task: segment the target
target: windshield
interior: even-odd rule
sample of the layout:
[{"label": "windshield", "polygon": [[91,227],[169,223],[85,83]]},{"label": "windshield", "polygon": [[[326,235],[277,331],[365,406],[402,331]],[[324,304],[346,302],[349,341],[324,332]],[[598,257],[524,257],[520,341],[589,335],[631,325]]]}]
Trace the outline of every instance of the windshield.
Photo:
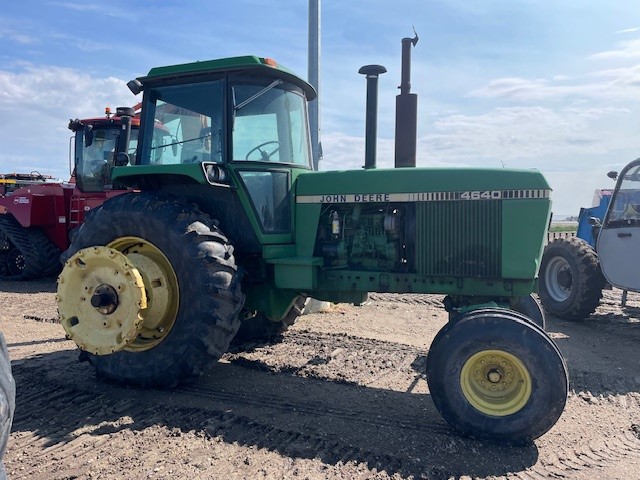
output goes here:
[{"label": "windshield", "polygon": [[[107,126],[94,126],[91,130],[90,138],[85,142],[85,130],[76,131],[75,152],[75,170],[76,182],[81,190],[87,192],[97,192],[105,190],[105,185],[111,184],[110,176],[117,139],[121,130],[119,125],[111,124]],[[128,151],[130,158],[134,158],[137,146],[138,128],[132,128],[131,131]]]},{"label": "windshield", "polygon": [[310,163],[309,135],[307,122],[306,103],[303,92],[296,88],[283,82],[274,82],[268,85],[237,85],[233,86],[234,104],[234,116],[232,149],[234,160],[288,163],[308,167]]},{"label": "windshield", "polygon": [[[198,163],[203,162],[224,162],[225,151],[232,150],[232,160],[282,163],[310,167],[310,146],[305,97],[301,89],[282,80],[274,80],[261,83],[251,83],[240,81],[231,87],[233,105],[231,114],[226,114],[224,98],[225,82],[221,79],[207,82],[164,86],[151,89],[147,95],[143,109],[145,113],[144,138],[138,162],[142,165]],[[231,145],[224,141],[229,127],[232,132]],[[225,125],[224,118],[233,118],[230,125]],[[146,118],[155,120],[152,125]]]}]

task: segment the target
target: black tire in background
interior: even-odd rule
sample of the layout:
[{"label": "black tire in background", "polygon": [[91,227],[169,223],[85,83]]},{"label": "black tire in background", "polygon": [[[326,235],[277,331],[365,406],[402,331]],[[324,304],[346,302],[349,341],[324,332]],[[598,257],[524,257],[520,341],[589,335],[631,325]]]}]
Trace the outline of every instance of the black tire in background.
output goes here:
[{"label": "black tire in background", "polygon": [[40,228],[24,228],[12,215],[0,215],[0,235],[5,236],[4,241],[8,242],[9,248],[2,256],[2,264],[0,268],[0,279],[9,280],[27,280],[57,275],[62,267],[59,258],[60,252]]},{"label": "black tire in background", "polygon": [[1,332],[0,334],[0,478],[6,478],[2,461],[6,448],[10,434],[15,407],[15,382],[12,375],[9,356],[5,340]]},{"label": "black tire in background", "polygon": [[289,311],[282,320],[276,322],[272,321],[260,312],[255,316],[242,321],[237,333],[231,343],[236,350],[241,350],[246,343],[275,343],[288,328],[294,324],[303,313],[307,299],[303,296],[298,296],[295,299]]},{"label": "black tire in background", "polygon": [[554,240],[546,246],[543,255],[539,275],[539,296],[543,306],[547,313],[568,320],[580,320],[585,318],[595,311],[602,297],[602,290],[607,283],[600,269],[598,257],[594,249],[585,241],[576,237],[568,237]]},{"label": "black tire in background", "polygon": [[152,192],[124,194],[111,199],[89,213],[62,259],[68,259],[78,250],[91,246],[113,246],[127,256],[130,239],[138,238],[161,251],[170,264],[177,280],[179,302],[174,322],[165,337],[151,348],[134,349],[135,343],[124,350],[108,355],[87,355],[98,374],[119,382],[144,386],[171,386],[197,377],[214,364],[226,351],[239,326],[238,314],[243,306],[244,298],[231,244],[217,226],[216,222],[192,205],[188,205],[170,196]]},{"label": "black tire in background", "polygon": [[546,328],[546,317],[541,303],[531,294],[531,295],[519,297],[515,300],[511,306],[513,310],[524,315],[543,330]]},{"label": "black tire in background", "polygon": [[[445,325],[432,342],[427,359],[427,379],[432,399],[443,418],[461,433],[470,437],[517,445],[526,444],[548,431],[558,420],[565,406],[568,392],[568,376],[565,362],[557,347],[541,328],[520,316],[503,309],[484,309],[465,314]],[[497,375],[496,391],[491,389],[490,375]]]}]

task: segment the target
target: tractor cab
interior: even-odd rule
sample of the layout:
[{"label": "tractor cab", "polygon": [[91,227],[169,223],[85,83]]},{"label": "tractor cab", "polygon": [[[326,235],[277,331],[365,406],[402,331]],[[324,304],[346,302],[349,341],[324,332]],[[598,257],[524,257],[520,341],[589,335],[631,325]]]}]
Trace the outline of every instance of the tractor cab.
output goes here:
[{"label": "tractor cab", "polygon": [[[122,125],[121,108],[114,116],[107,107],[103,117],[70,120],[68,128],[74,132],[70,142],[70,170],[78,188],[83,192],[102,192],[112,189],[111,170],[114,165],[114,156],[117,149],[117,144],[122,133]],[[132,114],[131,122],[130,137],[127,148],[127,153],[134,156],[136,149],[139,118],[134,112],[126,112]]]},{"label": "tractor cab", "polygon": [[[293,203],[291,197],[291,187],[298,174],[312,169],[307,110],[307,101],[315,98],[315,92],[309,84],[270,59],[248,56],[151,69],[147,76],[128,82],[134,94],[144,90],[139,147],[136,158],[131,157],[127,168],[116,168],[112,178],[120,184],[144,190],[164,190],[186,199],[197,201],[203,209],[229,228],[228,234],[243,251],[260,252],[264,243],[293,243]],[[160,125],[165,135],[157,134]]]}]

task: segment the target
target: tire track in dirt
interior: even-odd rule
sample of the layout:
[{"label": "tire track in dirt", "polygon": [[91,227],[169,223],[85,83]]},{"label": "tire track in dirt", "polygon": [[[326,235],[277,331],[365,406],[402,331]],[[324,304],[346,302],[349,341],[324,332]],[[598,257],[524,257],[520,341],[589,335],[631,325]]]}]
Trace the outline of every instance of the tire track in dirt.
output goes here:
[{"label": "tire track in dirt", "polygon": [[[608,441],[593,446],[586,444],[571,448],[561,448],[555,455],[520,473],[520,478],[548,478],[552,476],[566,476],[567,472],[603,467],[609,464],[617,458],[629,456],[640,456],[640,442],[632,433],[624,432],[620,438],[616,437]],[[288,333],[285,343],[310,346],[316,351],[344,348],[348,351],[360,351],[364,348],[375,348],[384,350],[387,356],[400,353],[407,356],[399,368],[384,373],[364,385],[369,385],[378,379],[394,375],[399,371],[415,365],[417,359],[426,357],[427,351],[400,344],[365,339],[343,335],[298,331]],[[572,374],[572,388],[579,391],[595,384],[602,386],[608,385],[612,391],[629,391],[638,385],[624,377],[593,372],[583,371]],[[608,402],[627,407],[640,406],[640,395],[631,394],[612,396],[606,400],[597,399],[589,394],[585,395],[576,394],[587,402]],[[246,364],[242,365],[251,368],[257,367]]]},{"label": "tire track in dirt", "polygon": [[412,391],[420,381],[422,391],[426,390],[425,375],[427,350],[422,349],[403,344],[362,338],[344,334],[318,333],[305,330],[288,331],[281,343],[274,345],[261,345],[245,351],[225,354],[225,358],[246,368],[261,371],[272,371],[305,377],[370,387],[389,388],[393,385],[395,390]]},{"label": "tire track in dirt", "polygon": [[[635,437],[625,432],[623,439],[615,438],[608,442],[592,447],[588,445],[581,445],[577,447],[560,449],[557,454],[520,473],[520,478],[548,478],[553,475],[559,475],[566,476],[567,472],[572,472],[607,466],[613,459],[623,456],[640,456],[640,444]],[[399,369],[410,367],[417,358],[426,356],[427,351],[404,345],[387,342],[366,340],[358,337],[322,333],[320,334],[307,331],[298,331],[288,333],[285,343],[310,346],[316,351],[324,349],[344,348],[348,351],[359,351],[364,348],[376,348],[385,350],[386,355],[398,353],[405,354],[411,361],[404,360],[400,368],[384,373],[376,378],[381,378],[385,375],[395,375]],[[624,377],[607,376],[596,372],[578,372],[572,379],[572,386],[577,389],[594,384],[605,385],[617,385],[618,389],[624,390],[632,387],[631,382],[626,381]],[[620,397],[612,397],[612,401],[621,404],[631,404],[638,405],[638,398],[631,394]],[[586,396],[586,401],[594,401],[594,397]]]},{"label": "tire track in dirt", "polygon": [[425,433],[440,434],[451,434],[451,428],[418,421],[415,415],[394,415],[393,420],[389,420],[379,416],[378,410],[373,410],[356,412],[329,406],[323,403],[313,404],[309,402],[303,403],[286,401],[288,397],[270,395],[263,393],[252,398],[245,395],[228,392],[221,392],[203,387],[185,386],[176,390],[193,395],[198,395],[208,399],[223,400],[238,404],[260,407],[267,407],[287,413],[293,412],[332,418],[339,420],[346,420],[350,422],[383,427],[388,427]]},{"label": "tire track in dirt", "polygon": [[[358,353],[357,361],[361,362],[368,352],[375,352],[375,358],[384,358],[388,360],[387,366],[379,374],[363,381],[343,379],[343,381],[371,386],[384,378],[388,378],[401,372],[411,372],[424,377],[426,357],[429,351],[403,344],[368,339],[342,334],[318,333],[306,330],[289,331],[279,347],[272,345],[257,346],[252,352],[258,355],[251,355],[246,352],[230,353],[226,355],[231,361],[244,362],[245,368],[268,369],[267,362],[275,347],[288,349],[302,347],[313,353],[312,357],[301,366],[295,367],[278,362],[273,368],[279,371],[286,371],[296,374],[304,367],[308,370],[309,362],[320,366],[336,359],[335,350],[342,349],[342,357],[349,357],[348,353]],[[570,388],[578,392],[600,392],[604,395],[624,394],[628,392],[637,392],[640,387],[640,371],[636,378],[608,373],[583,370],[573,367],[570,371]],[[627,395],[623,397],[637,406],[640,402],[639,395]],[[331,378],[322,376],[321,370],[317,368],[312,372],[306,371],[306,376],[315,376],[319,378]],[[258,363],[244,360],[258,359]]]},{"label": "tire track in dirt", "polygon": [[[17,411],[26,412],[14,419],[14,432],[35,431],[41,433],[17,434],[12,437],[12,451],[29,451],[27,463],[33,470],[23,467],[20,473],[25,478],[35,478],[42,463],[51,462],[71,468],[82,463],[108,442],[114,441],[110,435],[99,434],[99,430],[116,431],[121,412],[134,419],[136,430],[143,430],[171,418],[173,424],[179,424],[182,431],[197,430],[212,438],[221,437],[246,445],[259,445],[268,439],[268,448],[292,457],[301,456],[312,458],[319,456],[329,463],[355,461],[380,469],[408,474],[424,471],[424,467],[403,456],[367,450],[341,441],[338,437],[328,438],[259,422],[245,416],[218,410],[200,410],[167,404],[150,406],[146,402],[138,403],[129,399],[113,402],[113,394],[89,394],[72,386],[60,386],[47,379],[18,400]],[[399,429],[411,429],[428,433],[449,434],[450,429],[427,424],[415,424],[410,417],[401,422],[392,422],[352,413],[344,410],[285,401],[278,397],[264,394],[252,397],[200,387],[184,387],[171,392],[200,396],[210,400],[223,400],[236,405],[241,404],[261,408],[279,409],[286,413],[294,412]],[[36,428],[43,420],[51,426]],[[57,406],[55,415],[51,415],[51,405]],[[10,459],[7,465],[10,472],[13,464]],[[20,379],[23,373],[18,370],[16,377]],[[63,399],[75,399],[64,403]],[[79,410],[75,405],[83,405]]]},{"label": "tire track in dirt", "polygon": [[292,331],[287,333],[282,344],[291,347],[305,347],[311,350],[322,353],[330,350],[333,352],[337,349],[342,348],[349,352],[378,351],[380,355],[397,356],[415,355],[418,356],[427,356],[428,350],[418,348],[404,344],[365,338],[345,334],[323,333],[314,332],[307,330]]},{"label": "tire track in dirt", "polygon": [[[72,386],[61,386],[47,379],[39,385],[30,387],[26,395],[19,398],[18,411],[28,412],[16,418],[15,431],[33,430],[33,424],[46,420],[53,421],[44,412],[53,405],[57,406],[54,426],[41,434],[15,435],[12,439],[12,449],[30,451],[27,467],[21,471],[22,478],[35,478],[42,462],[51,462],[69,469],[76,468],[94,456],[108,442],[115,441],[109,433],[132,428],[141,431],[172,418],[172,425],[179,425],[182,432],[193,430],[203,433],[209,438],[220,438],[246,445],[256,445],[291,457],[322,458],[324,463],[335,464],[348,462],[402,475],[426,475],[421,478],[442,478],[445,471],[451,472],[450,465],[440,471],[431,457],[420,462],[407,456],[361,448],[338,437],[327,437],[285,428],[281,425],[264,423],[245,416],[219,410],[186,408],[167,403],[150,406],[147,401],[139,402],[132,399],[115,400],[112,390],[121,390],[116,387],[109,387],[107,392],[97,395]],[[434,440],[432,436],[441,437],[443,445],[453,436],[462,451],[475,441],[457,438],[448,428],[417,421],[410,415],[401,415],[392,421],[369,414],[355,414],[343,409],[284,400],[276,395],[263,393],[253,396],[219,391],[201,386],[180,387],[176,392],[212,400],[222,400],[235,405],[242,404],[258,408],[268,408],[308,415],[329,417],[354,424],[361,423],[403,431],[411,430]],[[534,465],[517,473],[517,478],[532,478],[568,477],[573,473],[601,468],[629,456],[640,457],[640,440],[629,431],[624,435],[570,449],[564,448]],[[126,443],[126,439],[115,439],[116,444]],[[512,474],[496,478],[513,478]],[[35,446],[38,454],[31,453]]]},{"label": "tire track in dirt", "polygon": [[419,294],[405,294],[383,293],[370,293],[369,296],[368,301],[374,302],[395,303],[403,303],[411,305],[424,305],[444,309],[442,302],[443,296],[441,295]]},{"label": "tire track in dirt", "polygon": [[[20,387],[16,420],[10,446],[11,455],[9,469],[23,467],[16,479],[84,478],[90,465],[95,465],[97,478],[118,478],[118,468],[111,465],[113,451],[134,449],[137,462],[126,471],[132,478],[147,477],[149,470],[143,468],[165,453],[156,443],[159,427],[169,443],[188,437],[274,452],[294,460],[305,459],[332,465],[353,464],[376,477],[375,472],[436,479],[465,475],[476,478],[547,478],[591,475],[597,479],[599,470],[628,458],[640,458],[640,441],[632,429],[614,435],[560,446],[537,458],[535,449],[511,449],[460,438],[442,422],[428,422],[435,419],[431,405],[425,418],[405,410],[390,391],[389,415],[365,403],[377,393],[384,395],[384,385],[400,373],[419,375],[427,350],[407,345],[347,335],[292,330],[279,345],[259,346],[251,352],[225,355],[239,383],[250,385],[259,379],[261,389],[234,389],[222,381],[222,391],[204,381],[171,392],[141,391],[95,382],[86,364],[72,364],[75,353],[37,358],[15,365],[14,372]],[[571,373],[576,396],[594,386],[606,386],[613,391],[638,391],[635,382],[613,374],[573,369]],[[372,447],[359,444],[357,435],[345,437],[339,429],[329,426],[322,431],[295,425],[295,417],[316,417],[320,423],[346,424],[347,429],[378,430],[389,436],[389,446]],[[292,374],[309,383],[307,391],[292,397],[263,387],[273,381],[299,385],[286,379]],[[630,393],[603,399],[587,395],[581,400],[636,409],[640,404],[640,394]],[[205,464],[211,451],[206,448],[189,453],[189,462]],[[340,393],[316,399],[303,394],[335,387]],[[196,478],[212,478],[221,471],[205,465]],[[293,467],[272,466],[266,470],[276,478]],[[203,400],[197,408],[185,407],[184,398]],[[487,464],[487,457],[496,458],[494,469],[482,470],[478,465]],[[360,376],[352,375],[350,367],[371,369]],[[352,398],[359,399],[356,412],[348,405]],[[284,417],[292,417],[293,425],[281,421]],[[425,446],[411,445],[420,437]],[[414,395],[429,403],[428,396]],[[376,390],[365,387],[381,384]],[[278,413],[270,420],[269,412]],[[341,401],[342,394],[351,399]]]}]

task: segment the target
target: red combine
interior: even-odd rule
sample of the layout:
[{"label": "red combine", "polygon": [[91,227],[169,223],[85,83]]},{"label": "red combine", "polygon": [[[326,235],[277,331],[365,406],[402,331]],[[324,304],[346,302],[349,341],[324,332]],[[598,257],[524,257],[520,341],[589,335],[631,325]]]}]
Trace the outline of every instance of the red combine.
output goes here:
[{"label": "red combine", "polygon": [[[131,107],[117,108],[115,115],[107,108],[104,117],[70,120],[69,127],[74,133],[70,141],[70,168],[72,172],[68,183],[37,174],[9,174],[0,176],[0,279],[11,280],[24,280],[56,275],[61,267],[58,255],[69,247],[69,234],[83,223],[86,213],[110,198],[126,191],[111,185],[110,176],[115,151],[136,152],[139,117]],[[128,129],[123,127],[123,119],[131,121],[130,137],[126,138]],[[120,143],[129,146],[123,150],[116,149]]]}]

